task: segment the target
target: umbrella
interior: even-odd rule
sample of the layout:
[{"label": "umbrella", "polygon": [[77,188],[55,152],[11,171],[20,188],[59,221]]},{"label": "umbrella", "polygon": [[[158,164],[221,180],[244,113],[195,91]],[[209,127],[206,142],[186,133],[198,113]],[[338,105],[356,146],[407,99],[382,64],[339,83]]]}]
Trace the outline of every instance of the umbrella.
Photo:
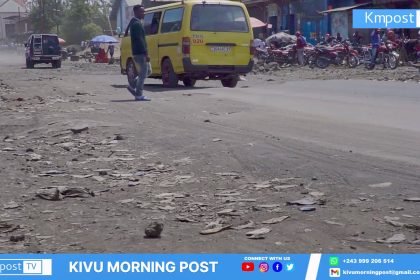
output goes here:
[{"label": "umbrella", "polygon": [[61,38],[58,38],[59,42],[59,44],[63,44],[67,42],[63,39]]},{"label": "umbrella", "polygon": [[263,27],[267,26],[267,24],[256,18],[252,17],[250,17],[250,21],[252,28],[256,28]]},{"label": "umbrella", "polygon": [[112,36],[104,35],[100,35],[95,37],[90,41],[93,43],[118,43],[119,41],[113,37]]},{"label": "umbrella", "polygon": [[280,43],[292,43],[296,42],[296,36],[283,32],[280,32],[273,35],[272,35],[266,39],[266,42],[269,43],[273,41],[276,41]]}]

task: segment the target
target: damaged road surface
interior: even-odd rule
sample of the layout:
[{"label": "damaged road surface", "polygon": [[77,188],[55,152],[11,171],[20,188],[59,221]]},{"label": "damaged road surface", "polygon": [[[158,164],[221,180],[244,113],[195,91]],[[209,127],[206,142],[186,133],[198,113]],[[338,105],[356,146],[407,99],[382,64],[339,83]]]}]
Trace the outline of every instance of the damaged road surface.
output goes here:
[{"label": "damaged road surface", "polygon": [[411,72],[409,81],[379,81],[370,75],[368,80],[361,75],[329,78],[327,71],[322,78],[311,79],[305,67],[305,79],[299,79],[299,70],[278,70],[277,75],[257,74],[249,75],[234,89],[222,88],[218,82],[198,82],[195,88],[164,89],[156,80],[147,80],[145,89],[153,102],[134,102],[126,88],[126,78],[120,75],[118,65],[101,65],[78,62],[64,62],[62,69],[23,69],[23,58],[0,55],[0,251],[5,252],[157,252],[161,253],[206,252],[281,252],[297,253],[320,252],[381,252],[418,253],[420,244],[420,87],[418,76],[407,67],[397,70]]}]

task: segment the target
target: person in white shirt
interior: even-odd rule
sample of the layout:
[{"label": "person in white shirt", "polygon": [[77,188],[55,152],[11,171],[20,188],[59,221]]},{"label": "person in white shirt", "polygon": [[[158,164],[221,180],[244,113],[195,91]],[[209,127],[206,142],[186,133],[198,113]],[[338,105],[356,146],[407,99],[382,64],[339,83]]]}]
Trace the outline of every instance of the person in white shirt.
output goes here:
[{"label": "person in white shirt", "polygon": [[256,37],[253,42],[253,47],[259,49],[264,49],[266,48],[266,44],[264,40],[264,37],[263,33],[260,33],[257,39]]}]

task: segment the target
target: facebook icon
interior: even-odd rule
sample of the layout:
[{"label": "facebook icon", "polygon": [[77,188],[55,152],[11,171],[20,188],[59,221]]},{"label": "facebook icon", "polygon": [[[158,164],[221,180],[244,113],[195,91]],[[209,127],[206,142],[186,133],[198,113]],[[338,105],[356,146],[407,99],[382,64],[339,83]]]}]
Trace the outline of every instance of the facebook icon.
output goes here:
[{"label": "facebook icon", "polygon": [[273,271],[277,272],[281,272],[282,270],[282,264],[279,262],[275,262],[272,267],[273,269]]}]

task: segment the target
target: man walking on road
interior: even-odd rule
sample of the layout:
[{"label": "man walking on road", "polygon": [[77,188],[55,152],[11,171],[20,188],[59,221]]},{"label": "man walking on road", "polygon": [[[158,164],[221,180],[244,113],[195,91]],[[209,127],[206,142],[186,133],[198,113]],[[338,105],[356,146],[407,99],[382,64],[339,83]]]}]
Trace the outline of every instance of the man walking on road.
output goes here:
[{"label": "man walking on road", "polygon": [[145,36],[145,32],[141,21],[144,19],[145,14],[145,10],[144,6],[140,5],[136,5],[133,7],[134,17],[130,23],[130,32],[132,48],[132,53],[134,60],[137,65],[139,69],[139,74],[136,80],[136,87],[134,90],[129,84],[128,88],[135,97],[135,101],[150,101],[150,99],[143,95],[144,82],[146,78],[147,74],[147,63],[151,60],[148,56],[147,48],[147,44]]}]

